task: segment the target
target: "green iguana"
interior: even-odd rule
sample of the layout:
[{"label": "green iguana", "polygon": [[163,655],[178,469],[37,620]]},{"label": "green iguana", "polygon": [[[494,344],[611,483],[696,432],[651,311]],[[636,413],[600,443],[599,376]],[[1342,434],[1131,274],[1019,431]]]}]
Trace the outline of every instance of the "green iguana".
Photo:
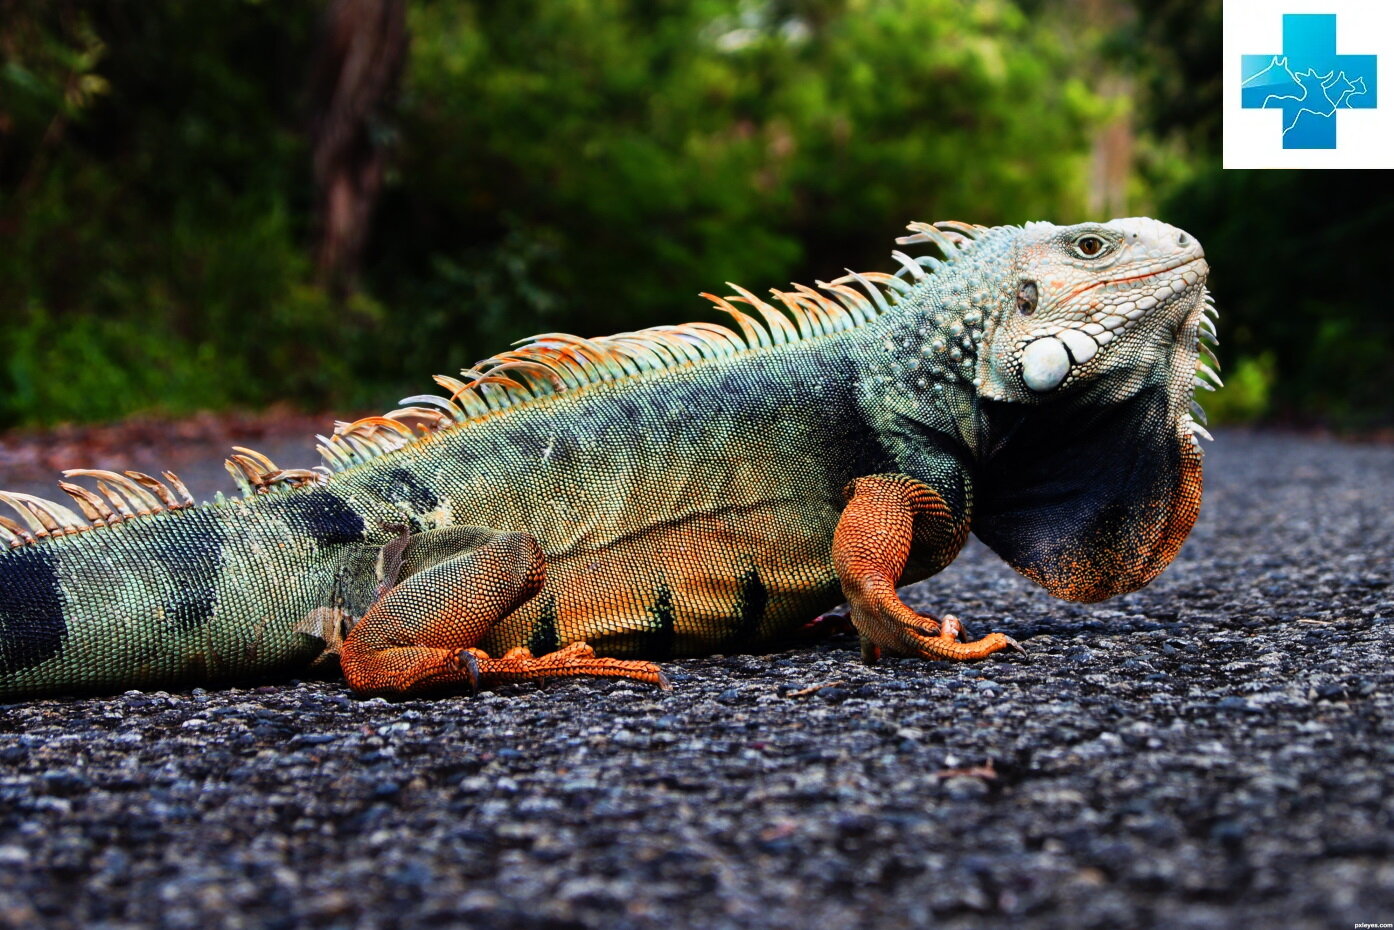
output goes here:
[{"label": "green iguana", "polygon": [[444,395],[411,397],[392,413],[341,425],[318,446],[327,466],[285,470],[247,449],[228,460],[243,496],[196,505],[175,476],[75,470],[95,485],[60,484],[81,511],[25,494],[0,494],[15,514],[0,525],[0,697],[153,687],[288,675],[334,653],[356,692],[398,694],[570,675],[625,677],[667,686],[653,659],[761,649],[845,598],[868,660],[881,653],[971,660],[1017,644],[1001,633],[961,643],[959,621],[916,614],[899,600],[895,587],[943,570],[973,532],[1020,572],[1060,598],[1092,602],[1145,585],[1173,559],[1199,512],[1202,478],[1194,388],[1218,377],[1199,359],[1214,334],[1202,247],[1185,232],[1148,218],[1069,226],[984,227],[952,222],[913,225],[903,243],[935,245],[944,258],[894,255],[903,268],[773,293],[782,310],[738,287],[731,298],[704,295],[734,319],[735,329],[697,322],[589,339],[550,333],[438,382]]}]

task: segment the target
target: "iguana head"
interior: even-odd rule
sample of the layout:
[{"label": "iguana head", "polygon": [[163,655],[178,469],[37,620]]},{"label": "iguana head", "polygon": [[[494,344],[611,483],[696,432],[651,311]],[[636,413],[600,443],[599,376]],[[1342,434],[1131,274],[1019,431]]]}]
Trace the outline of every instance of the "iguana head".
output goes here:
[{"label": "iguana head", "polygon": [[974,531],[1018,570],[1063,599],[1094,601],[1143,586],[1175,557],[1198,514],[1201,490],[1200,456],[1192,410],[1198,371],[1214,374],[1199,362],[1202,333],[1213,333],[1206,311],[1214,312],[1204,285],[1209,270],[1199,243],[1184,231],[1149,218],[1132,218],[1062,227],[1037,222],[1012,231],[994,306],[985,316],[976,364],[982,474],[974,512]]},{"label": "iguana head", "polygon": [[1017,233],[1010,263],[1014,301],[989,316],[978,362],[981,397],[1027,404],[1070,393],[1071,388],[1091,380],[1114,379],[1111,392],[1118,396],[1139,378],[1155,374],[1159,361],[1170,371],[1190,353],[1189,370],[1175,374],[1189,401],[1195,364],[1195,340],[1208,269],[1200,243],[1183,231],[1146,217],[1064,227],[1032,222]]}]

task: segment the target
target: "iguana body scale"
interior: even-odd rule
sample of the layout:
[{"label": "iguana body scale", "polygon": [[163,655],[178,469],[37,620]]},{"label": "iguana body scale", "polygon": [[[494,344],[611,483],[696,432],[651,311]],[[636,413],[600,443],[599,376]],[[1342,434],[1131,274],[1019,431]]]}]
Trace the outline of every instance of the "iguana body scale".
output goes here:
[{"label": "iguana body scale", "polygon": [[[878,274],[782,295],[783,312],[741,290],[734,331],[698,323],[588,341],[554,333],[442,382],[451,396],[410,398],[417,406],[342,427],[324,446],[333,473],[281,470],[249,450],[232,461],[246,495],[195,507],[164,506],[167,493],[145,476],[72,495],[96,527],[50,503],[8,496],[18,518],[0,527],[0,653],[0,695],[17,696],[259,678],[296,672],[339,645],[351,685],[363,692],[401,693],[567,673],[662,679],[648,659],[761,649],[847,596],[868,657],[883,651],[968,659],[1012,644],[998,633],[974,644],[956,643],[957,623],[907,613],[893,587],[944,568],[973,528],[1024,573],[1059,595],[1087,601],[1142,585],[1173,558],[1199,507],[1199,459],[1189,409],[1207,301],[1199,245],[1174,247],[1179,232],[1149,219],[1088,225],[1089,233],[917,225],[912,241],[939,244],[947,260],[907,264],[909,282]],[[1040,251],[1093,234],[1124,252],[1145,232],[1153,272],[1081,281]],[[1176,288],[1151,316],[1120,299],[1151,275],[1175,273]],[[1131,360],[1110,343],[1152,326]],[[1108,311],[1127,303],[1138,319],[1104,329]],[[1049,300],[1084,317],[1045,324]],[[1097,330],[1089,352],[1078,339],[1086,326]],[[1025,274],[1036,292],[1024,314]]]}]

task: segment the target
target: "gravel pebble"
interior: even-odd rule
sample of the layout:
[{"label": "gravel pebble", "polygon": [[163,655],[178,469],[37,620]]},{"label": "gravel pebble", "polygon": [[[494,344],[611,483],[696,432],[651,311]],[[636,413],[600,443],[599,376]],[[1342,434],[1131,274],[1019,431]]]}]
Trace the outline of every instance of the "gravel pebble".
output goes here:
[{"label": "gravel pebble", "polygon": [[851,636],[766,657],[734,656],[671,662],[671,694],[620,683],[576,681],[426,701],[357,700],[336,680],[30,702],[0,707],[0,925],[68,927],[225,927],[722,928],[885,927],[1348,926],[1394,916],[1394,589],[1394,449],[1282,435],[1223,432],[1209,451],[1205,512],[1176,564],[1149,589],[1092,607],[1053,601],[975,544],[944,574],[906,591],[913,605],[959,612],[979,632],[1003,630],[1031,653],[963,666],[895,659],[864,667]]}]

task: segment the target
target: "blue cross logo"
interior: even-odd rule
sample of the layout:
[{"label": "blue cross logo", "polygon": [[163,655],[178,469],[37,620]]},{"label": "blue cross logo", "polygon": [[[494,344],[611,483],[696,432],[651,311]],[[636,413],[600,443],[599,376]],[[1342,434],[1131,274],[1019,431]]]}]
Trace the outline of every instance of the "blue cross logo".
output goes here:
[{"label": "blue cross logo", "polygon": [[1341,109],[1374,109],[1377,104],[1376,55],[1336,55],[1336,14],[1284,14],[1283,19],[1283,49],[1281,54],[1242,55],[1242,107],[1283,110],[1283,149],[1336,149],[1336,110]]}]

